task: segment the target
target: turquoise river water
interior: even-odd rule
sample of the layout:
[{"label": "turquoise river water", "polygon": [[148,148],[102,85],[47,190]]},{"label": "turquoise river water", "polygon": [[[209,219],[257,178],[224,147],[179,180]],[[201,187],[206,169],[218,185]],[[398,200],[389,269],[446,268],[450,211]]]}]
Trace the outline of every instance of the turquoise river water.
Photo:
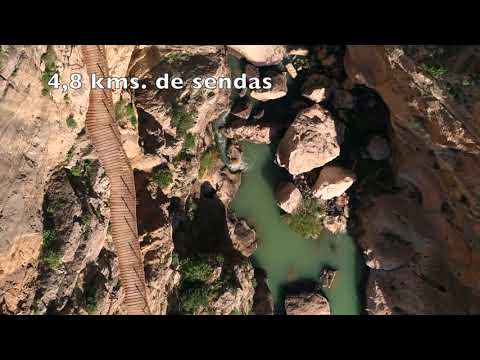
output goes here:
[{"label": "turquoise river water", "polygon": [[325,232],[320,240],[310,240],[304,239],[292,231],[281,219],[281,212],[275,201],[274,191],[278,183],[287,176],[286,171],[273,163],[275,145],[261,145],[249,143],[243,143],[244,159],[249,167],[243,172],[241,186],[232,204],[233,209],[238,217],[246,219],[250,225],[254,227],[259,241],[259,246],[254,255],[254,261],[256,265],[264,269],[268,275],[269,283],[277,311],[282,312],[282,289],[290,281],[304,279],[317,280],[324,265],[338,270],[334,285],[331,289],[324,289],[323,293],[328,298],[333,314],[359,314],[361,310],[361,302],[358,296],[362,270],[359,253],[352,238],[347,235],[335,236]]}]

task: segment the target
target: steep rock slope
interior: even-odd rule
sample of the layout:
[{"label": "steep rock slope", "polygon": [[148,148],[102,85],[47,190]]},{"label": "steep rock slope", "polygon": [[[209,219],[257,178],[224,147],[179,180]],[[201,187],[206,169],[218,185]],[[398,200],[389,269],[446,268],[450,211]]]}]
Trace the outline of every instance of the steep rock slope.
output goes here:
[{"label": "steep rock slope", "polygon": [[480,85],[477,73],[480,68],[480,49],[475,46],[348,46],[345,58],[345,70],[353,83],[372,88],[380,95],[390,111],[390,129],[393,146],[393,158],[391,165],[394,171],[394,183],[391,191],[378,191],[374,194],[365,192],[359,213],[362,230],[358,237],[368,265],[371,269],[367,287],[367,311],[374,314],[432,314],[477,313],[480,309],[480,187],[478,162],[480,146]]}]

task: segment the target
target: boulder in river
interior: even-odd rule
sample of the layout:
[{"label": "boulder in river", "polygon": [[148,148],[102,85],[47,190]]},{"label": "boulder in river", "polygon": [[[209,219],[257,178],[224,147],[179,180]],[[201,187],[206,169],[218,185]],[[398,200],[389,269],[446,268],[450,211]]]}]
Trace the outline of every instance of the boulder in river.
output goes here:
[{"label": "boulder in river", "polygon": [[222,129],[222,133],[228,138],[232,138],[241,141],[246,141],[259,144],[269,144],[271,140],[281,128],[278,124],[263,122],[251,122],[243,119],[239,119],[232,122],[231,126]]},{"label": "boulder in river", "polygon": [[286,132],[277,149],[276,157],[279,165],[286,168],[293,175],[297,175],[322,166],[339,156],[340,152],[340,148],[339,143],[343,137],[341,128],[335,121],[328,110],[316,104],[300,112]]},{"label": "boulder in river", "polygon": [[255,99],[261,101],[265,101],[274,100],[285,96],[288,90],[287,85],[287,78],[285,73],[275,73],[271,74],[267,74],[266,77],[271,77],[272,86],[270,89],[254,90],[251,91],[250,96]]},{"label": "boulder in river", "polygon": [[293,184],[289,182],[281,182],[276,191],[276,197],[278,206],[287,213],[291,214],[301,206],[303,199],[302,195],[298,188]]},{"label": "boulder in river", "polygon": [[341,195],[353,184],[356,179],[356,177],[353,171],[337,166],[326,166],[321,170],[313,189],[313,194],[314,196],[323,200],[328,200]]},{"label": "boulder in river", "polygon": [[285,46],[281,45],[226,45],[231,49],[238,54],[256,66],[268,66],[277,64],[281,62],[286,54],[286,50]]},{"label": "boulder in river", "polygon": [[324,297],[317,293],[302,293],[297,295],[287,295],[285,301],[285,307],[287,315],[331,315],[330,306],[328,300]]},{"label": "boulder in river", "polygon": [[332,88],[332,81],[327,77],[323,75],[314,73],[310,76],[305,82],[303,86],[303,93],[302,91],[303,96],[317,103],[324,101],[329,98]]}]

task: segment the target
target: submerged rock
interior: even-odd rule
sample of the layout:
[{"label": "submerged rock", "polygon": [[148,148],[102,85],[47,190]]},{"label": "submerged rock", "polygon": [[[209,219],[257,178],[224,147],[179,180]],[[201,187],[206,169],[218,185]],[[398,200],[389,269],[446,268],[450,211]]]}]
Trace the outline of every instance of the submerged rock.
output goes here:
[{"label": "submerged rock", "polygon": [[226,45],[231,49],[248,60],[250,62],[256,66],[268,66],[277,64],[281,62],[286,53],[286,48],[282,45]]},{"label": "submerged rock", "polygon": [[319,294],[315,293],[302,293],[298,295],[287,295],[285,301],[285,307],[287,315],[331,315],[330,306],[328,300],[324,297]]},{"label": "submerged rock", "polygon": [[355,174],[350,170],[335,166],[326,166],[321,170],[313,189],[313,195],[324,200],[328,200],[341,195],[353,184],[356,179]]},{"label": "submerged rock", "polygon": [[323,75],[319,74],[312,74],[305,82],[303,86],[303,90],[302,95],[307,98],[317,103],[324,101],[329,98],[332,88],[332,81],[327,77]]},{"label": "submerged rock", "polygon": [[292,175],[296,175],[307,172],[313,169],[324,165],[339,156],[340,152],[339,140],[342,136],[340,128],[331,116],[330,112],[318,105],[315,105],[300,112],[285,134],[278,147],[276,155],[278,164],[288,170]]},{"label": "submerged rock", "polygon": [[226,155],[227,155],[229,162],[229,168],[233,171],[237,171],[243,169],[242,153],[239,145],[237,144],[230,144],[227,149]]},{"label": "submerged rock", "polygon": [[271,77],[272,87],[268,90],[251,90],[250,96],[255,99],[261,101],[267,101],[277,99],[285,96],[288,90],[287,85],[287,79],[286,75],[282,73],[283,74],[270,74],[265,77]]},{"label": "submerged rock", "polygon": [[328,269],[324,269],[321,276],[320,277],[320,284],[322,288],[332,288],[334,283],[337,272],[336,270]]},{"label": "submerged rock", "polygon": [[282,182],[278,187],[276,191],[276,195],[277,203],[280,208],[286,212],[290,214],[292,213],[301,206],[303,199],[302,195],[298,188],[295,187],[292,183],[288,182]]}]

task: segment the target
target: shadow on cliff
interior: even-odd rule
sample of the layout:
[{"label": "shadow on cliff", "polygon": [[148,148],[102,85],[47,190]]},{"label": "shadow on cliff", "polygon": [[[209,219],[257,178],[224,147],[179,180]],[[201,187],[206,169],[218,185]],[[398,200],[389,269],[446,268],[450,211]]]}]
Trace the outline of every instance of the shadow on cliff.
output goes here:
[{"label": "shadow on cliff", "polygon": [[244,258],[234,247],[230,238],[227,223],[227,214],[225,206],[218,197],[215,190],[209,182],[204,182],[201,186],[200,194],[199,198],[190,200],[195,203],[195,209],[190,217],[188,214],[188,209],[183,208],[179,199],[174,199],[171,211],[175,214],[176,221],[174,221],[173,238],[176,250],[180,256],[218,254],[222,254],[227,262],[227,260],[234,263]]}]

